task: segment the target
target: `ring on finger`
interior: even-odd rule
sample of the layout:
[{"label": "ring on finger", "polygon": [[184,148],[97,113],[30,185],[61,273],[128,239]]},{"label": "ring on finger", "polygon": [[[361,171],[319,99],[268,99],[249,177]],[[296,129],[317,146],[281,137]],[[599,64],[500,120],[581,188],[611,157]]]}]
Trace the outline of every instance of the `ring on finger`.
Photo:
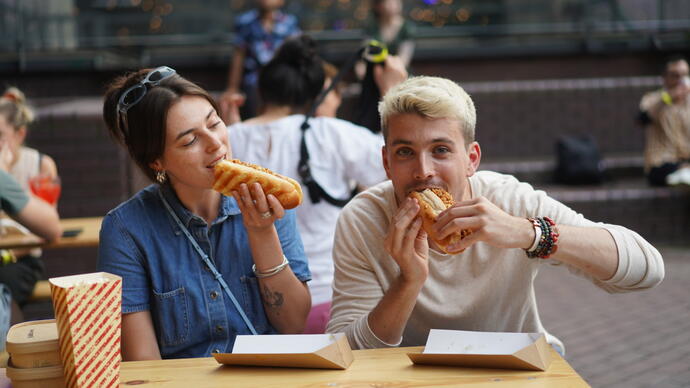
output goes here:
[{"label": "ring on finger", "polygon": [[271,211],[268,211],[260,213],[260,217],[263,219],[266,219],[271,217],[272,216],[272,212]]}]

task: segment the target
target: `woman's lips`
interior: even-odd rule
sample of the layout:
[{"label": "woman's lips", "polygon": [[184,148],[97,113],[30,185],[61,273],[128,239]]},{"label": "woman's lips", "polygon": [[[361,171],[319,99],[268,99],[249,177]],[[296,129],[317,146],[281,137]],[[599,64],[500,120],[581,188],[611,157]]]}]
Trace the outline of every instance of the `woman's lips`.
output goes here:
[{"label": "woman's lips", "polygon": [[210,164],[205,167],[209,168],[212,168],[222,160],[226,159],[225,158],[225,155],[226,154],[222,155],[212,161],[211,164]]}]

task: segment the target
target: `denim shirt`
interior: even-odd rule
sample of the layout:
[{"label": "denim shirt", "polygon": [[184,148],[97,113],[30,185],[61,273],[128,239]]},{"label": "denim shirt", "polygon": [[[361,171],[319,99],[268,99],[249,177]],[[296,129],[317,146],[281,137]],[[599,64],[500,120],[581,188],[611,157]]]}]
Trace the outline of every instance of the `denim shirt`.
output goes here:
[{"label": "denim shirt", "polygon": [[[209,228],[202,218],[193,214],[183,206],[169,185],[151,185],[107,214],[101,227],[98,263],[99,270],[119,275],[123,278],[122,314],[150,310],[162,358],[207,357],[213,352],[231,352],[237,334],[251,334],[237,310],[185,235],[163,205],[161,196],[165,197],[170,206],[223,276],[230,289],[259,334],[276,334],[265,313],[257,279],[252,271],[253,260],[239,208],[233,197],[222,196],[218,217]],[[311,279],[293,211],[286,211],[286,215],[275,223],[284,254],[297,278],[303,282]]]}]

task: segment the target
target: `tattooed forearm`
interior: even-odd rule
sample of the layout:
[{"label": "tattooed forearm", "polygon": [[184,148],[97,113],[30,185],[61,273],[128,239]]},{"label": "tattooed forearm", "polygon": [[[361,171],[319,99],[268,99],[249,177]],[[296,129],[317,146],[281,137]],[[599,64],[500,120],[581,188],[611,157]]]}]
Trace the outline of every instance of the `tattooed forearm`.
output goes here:
[{"label": "tattooed forearm", "polygon": [[269,310],[277,315],[280,315],[280,310],[284,302],[284,298],[283,293],[276,291],[272,291],[268,286],[264,285],[263,287],[262,296],[263,302],[265,307]]}]

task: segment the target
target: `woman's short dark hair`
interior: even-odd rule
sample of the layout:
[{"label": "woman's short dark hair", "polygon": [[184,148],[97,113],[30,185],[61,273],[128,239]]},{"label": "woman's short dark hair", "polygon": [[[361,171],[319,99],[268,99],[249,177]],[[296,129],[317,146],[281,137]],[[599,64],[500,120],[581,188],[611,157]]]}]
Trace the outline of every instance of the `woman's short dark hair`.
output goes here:
[{"label": "woman's short dark hair", "polygon": [[[207,91],[190,81],[176,74],[162,81],[156,86],[147,85],[147,92],[141,100],[127,110],[126,116],[118,114],[118,104],[121,94],[130,87],[141,81],[152,69],[144,69],[116,78],[107,88],[104,99],[103,116],[108,129],[112,137],[127,148],[130,155],[145,175],[153,181],[156,173],[148,165],[162,156],[165,146],[167,115],[171,106],[183,96],[198,96],[207,100],[218,113],[219,110],[217,104]],[[123,121],[126,117],[127,131],[123,130]]]},{"label": "woman's short dark hair", "polygon": [[263,103],[282,106],[291,106],[295,111],[306,110],[322,90],[324,83],[324,76],[323,63],[317,52],[316,42],[310,37],[306,35],[302,35],[286,39],[274,56],[272,60],[261,69],[259,79],[259,93]]}]

